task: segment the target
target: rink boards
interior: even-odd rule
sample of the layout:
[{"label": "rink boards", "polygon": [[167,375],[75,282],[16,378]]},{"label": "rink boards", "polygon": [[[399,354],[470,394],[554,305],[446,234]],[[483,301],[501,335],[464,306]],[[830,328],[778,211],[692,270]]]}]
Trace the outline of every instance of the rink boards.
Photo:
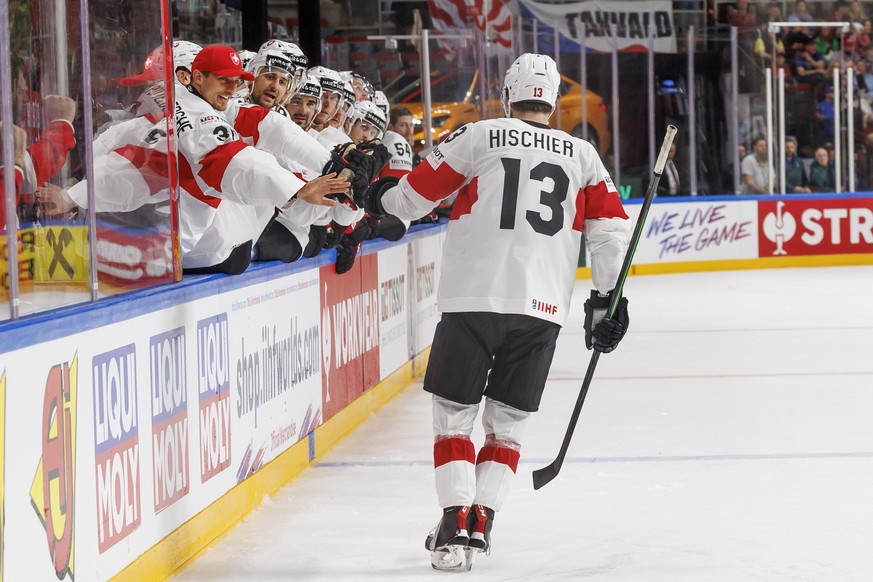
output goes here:
[{"label": "rink boards", "polygon": [[[784,266],[814,266],[836,264],[870,264],[873,260],[873,200],[870,193],[852,194],[812,194],[780,196],[716,196],[656,198],[648,215],[639,245],[634,257],[634,273],[639,274],[738,268],[768,268]],[[636,222],[641,208],[641,199],[624,200],[628,215]]]},{"label": "rink boards", "polygon": [[[436,298],[445,225],[416,230],[398,243],[368,243],[351,273],[336,276],[331,255],[290,265],[258,265],[239,277],[187,277],[182,283],[29,317],[0,326],[0,399],[2,491],[2,580],[136,580],[165,578],[296,475],[421,373],[438,316]],[[691,270],[873,263],[873,198],[863,195],[801,195],[786,197],[713,197],[657,199],[650,210],[632,270],[638,274]],[[640,210],[639,200],[629,200],[625,207],[634,221]]]},{"label": "rink boards", "polygon": [[55,580],[162,579],[294,476],[417,375],[438,319],[436,297],[445,225],[418,230],[397,244],[370,244],[350,272],[338,277],[331,257],[289,265],[261,265],[242,276],[188,278],[181,284],[4,325],[0,330],[0,381],[3,454],[3,580]]}]

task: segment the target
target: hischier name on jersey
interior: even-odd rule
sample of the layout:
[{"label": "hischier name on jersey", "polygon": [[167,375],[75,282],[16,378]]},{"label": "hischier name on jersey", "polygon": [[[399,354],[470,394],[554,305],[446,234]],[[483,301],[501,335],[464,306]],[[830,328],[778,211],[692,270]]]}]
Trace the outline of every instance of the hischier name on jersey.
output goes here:
[{"label": "hischier name on jersey", "polygon": [[488,149],[511,147],[535,148],[572,158],[576,155],[573,142],[542,131],[521,130],[513,128],[509,129],[495,129],[488,130]]}]

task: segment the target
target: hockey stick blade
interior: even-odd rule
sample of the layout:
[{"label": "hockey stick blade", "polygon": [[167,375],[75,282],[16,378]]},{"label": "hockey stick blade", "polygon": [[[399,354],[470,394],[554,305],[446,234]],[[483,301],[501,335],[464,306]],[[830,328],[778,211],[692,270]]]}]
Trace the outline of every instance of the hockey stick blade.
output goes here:
[{"label": "hockey stick blade", "polygon": [[[612,317],[622,294],[624,284],[628,274],[633,257],[640,239],[645,222],[666,163],[667,157],[677,130],[676,126],[668,125],[653,172],[653,177],[648,186],[623,264],[619,273],[607,312],[607,317]],[[538,490],[554,479],[559,473],[564,461],[571,440],[600,355],[599,351],[594,351],[592,355],[563,440],[558,455],[552,463],[532,473],[534,490]]]}]

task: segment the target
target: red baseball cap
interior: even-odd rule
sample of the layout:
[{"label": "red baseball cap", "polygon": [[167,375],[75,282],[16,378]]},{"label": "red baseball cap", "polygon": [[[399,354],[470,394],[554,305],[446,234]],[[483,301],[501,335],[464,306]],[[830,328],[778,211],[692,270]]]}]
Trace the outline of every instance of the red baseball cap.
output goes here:
[{"label": "red baseball cap", "polygon": [[150,53],[145,62],[143,73],[123,78],[118,83],[123,86],[137,86],[151,83],[164,79],[165,63],[165,54],[161,46]]},{"label": "red baseball cap", "polygon": [[198,70],[202,72],[206,72],[226,77],[242,77],[243,80],[250,81],[254,81],[255,77],[250,73],[245,71],[242,67],[242,62],[235,49],[231,47],[223,45],[212,45],[204,48],[198,53],[193,62],[191,68],[192,72]]}]

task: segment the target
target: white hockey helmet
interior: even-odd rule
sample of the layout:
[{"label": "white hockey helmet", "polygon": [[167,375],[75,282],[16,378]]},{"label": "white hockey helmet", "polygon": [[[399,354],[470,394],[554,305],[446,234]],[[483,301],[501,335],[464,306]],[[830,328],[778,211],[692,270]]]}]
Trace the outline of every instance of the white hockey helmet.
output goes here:
[{"label": "white hockey helmet", "polygon": [[526,53],[519,56],[506,72],[501,97],[501,103],[505,116],[510,117],[510,104],[526,101],[533,101],[547,104],[554,110],[556,103],[561,80],[555,62],[549,55]]},{"label": "white hockey helmet", "polygon": [[241,61],[241,65],[243,69],[247,69],[249,65],[255,56],[258,54],[255,52],[243,49],[236,52]]},{"label": "white hockey helmet", "polygon": [[308,59],[298,45],[293,43],[276,39],[271,39],[262,44],[258,52],[259,54],[268,51],[278,51],[283,54],[297,66],[305,70],[308,65]]},{"label": "white hockey helmet", "polygon": [[356,91],[356,100],[369,100],[373,100],[375,94],[375,90],[372,84],[364,75],[354,71],[340,71],[340,75],[344,81],[351,83],[353,90],[358,89],[363,95],[363,97],[359,99]]},{"label": "white hockey helmet", "polygon": [[202,48],[199,44],[182,40],[173,41],[172,49],[173,53],[174,67],[177,72],[180,68],[185,68],[190,74],[193,61]]},{"label": "white hockey helmet", "polygon": [[286,94],[289,98],[295,94],[299,88],[302,79],[305,72],[304,68],[298,66],[289,59],[283,53],[276,50],[267,50],[259,52],[252,60],[246,69],[256,77],[270,73],[285,77],[288,81],[288,88]]},{"label": "white hockey helmet", "polygon": [[389,101],[383,91],[379,90],[376,90],[373,98],[373,102],[381,109],[382,109],[387,119],[389,113],[390,105]]},{"label": "white hockey helmet", "polygon": [[322,99],[324,99],[324,93],[334,93],[337,97],[337,105],[334,111],[328,112],[331,117],[341,110],[345,100],[344,83],[337,71],[321,66],[317,66],[310,69],[307,73],[307,77],[319,82],[322,92]]},{"label": "white hockey helmet", "polygon": [[300,95],[315,97],[318,102],[317,110],[321,108],[320,107],[322,96],[322,90],[320,82],[313,76],[306,74],[297,95]]},{"label": "white hockey helmet", "polygon": [[380,107],[371,101],[359,101],[348,111],[347,118],[351,127],[355,122],[359,121],[373,125],[377,130],[376,138],[381,139],[387,127],[387,117]]}]

